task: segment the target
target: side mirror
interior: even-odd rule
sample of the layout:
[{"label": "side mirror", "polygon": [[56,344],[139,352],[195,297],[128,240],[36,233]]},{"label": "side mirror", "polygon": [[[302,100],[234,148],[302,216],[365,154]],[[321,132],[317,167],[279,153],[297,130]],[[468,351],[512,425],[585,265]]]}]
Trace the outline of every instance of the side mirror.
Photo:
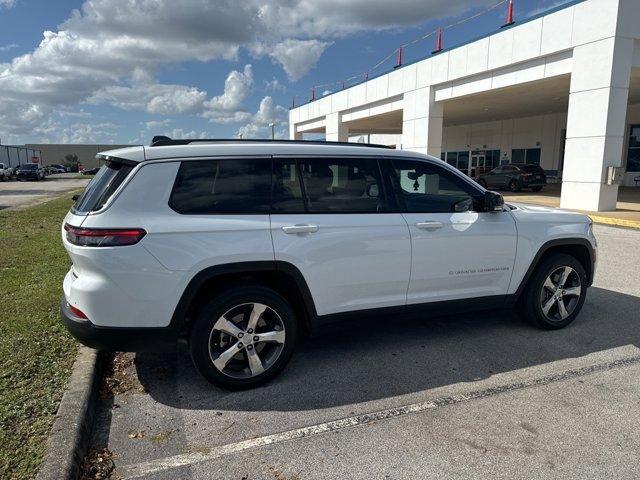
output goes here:
[{"label": "side mirror", "polygon": [[491,191],[486,191],[484,198],[484,210],[488,212],[497,211],[503,211],[504,205],[504,200],[501,194]]}]

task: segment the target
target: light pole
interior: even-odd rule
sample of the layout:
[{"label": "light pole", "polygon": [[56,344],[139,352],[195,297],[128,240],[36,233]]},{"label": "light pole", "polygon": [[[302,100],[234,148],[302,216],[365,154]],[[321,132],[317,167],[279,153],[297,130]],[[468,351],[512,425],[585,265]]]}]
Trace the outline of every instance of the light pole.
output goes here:
[{"label": "light pole", "polygon": [[268,124],[271,129],[271,139],[274,140],[275,138],[275,124],[276,123],[272,122]]}]

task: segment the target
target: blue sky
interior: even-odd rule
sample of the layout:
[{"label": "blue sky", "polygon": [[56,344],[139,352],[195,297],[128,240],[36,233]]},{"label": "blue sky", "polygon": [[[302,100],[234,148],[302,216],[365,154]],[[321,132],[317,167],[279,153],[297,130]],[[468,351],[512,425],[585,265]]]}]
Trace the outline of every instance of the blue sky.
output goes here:
[{"label": "blue sky", "polygon": [[[0,138],[4,144],[48,142],[93,143],[148,143],[152,135],[219,137],[266,137],[269,133],[268,122],[275,121],[279,136],[287,136],[287,113],[294,94],[298,103],[308,100],[311,86],[333,82],[333,86],[317,88],[316,96],[339,87],[340,79],[363,74],[400,44],[489,8],[500,0],[293,0],[181,0],[179,10],[173,0],[0,0]],[[445,48],[496,30],[504,21],[506,2],[482,16],[444,33]],[[556,0],[514,0],[517,20],[567,2]],[[435,40],[430,38],[404,50],[405,62],[424,57],[433,49]],[[370,75],[392,69],[393,57]]]}]

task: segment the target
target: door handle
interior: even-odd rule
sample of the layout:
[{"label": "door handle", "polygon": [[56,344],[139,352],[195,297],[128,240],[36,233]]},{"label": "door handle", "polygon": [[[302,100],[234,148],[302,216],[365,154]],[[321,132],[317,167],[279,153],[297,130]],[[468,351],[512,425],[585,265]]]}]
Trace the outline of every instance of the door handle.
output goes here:
[{"label": "door handle", "polygon": [[298,224],[294,225],[288,226],[283,226],[282,229],[285,234],[313,233],[317,232],[319,228],[317,225],[303,224]]},{"label": "door handle", "polygon": [[422,222],[419,222],[414,225],[419,229],[426,230],[435,230],[443,227],[443,223],[435,221],[426,221]]}]

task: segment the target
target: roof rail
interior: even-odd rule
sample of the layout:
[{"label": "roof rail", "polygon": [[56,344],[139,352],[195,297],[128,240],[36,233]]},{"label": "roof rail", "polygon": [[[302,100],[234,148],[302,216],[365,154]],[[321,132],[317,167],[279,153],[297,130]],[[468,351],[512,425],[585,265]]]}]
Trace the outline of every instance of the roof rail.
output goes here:
[{"label": "roof rail", "polygon": [[384,145],[363,143],[345,142],[339,142],[315,140],[281,140],[259,139],[174,139],[164,136],[154,136],[151,143],[151,147],[161,146],[184,145],[195,143],[207,143],[230,144],[255,143],[273,143],[292,144],[315,145],[323,145],[354,146],[391,149],[392,147]]}]

